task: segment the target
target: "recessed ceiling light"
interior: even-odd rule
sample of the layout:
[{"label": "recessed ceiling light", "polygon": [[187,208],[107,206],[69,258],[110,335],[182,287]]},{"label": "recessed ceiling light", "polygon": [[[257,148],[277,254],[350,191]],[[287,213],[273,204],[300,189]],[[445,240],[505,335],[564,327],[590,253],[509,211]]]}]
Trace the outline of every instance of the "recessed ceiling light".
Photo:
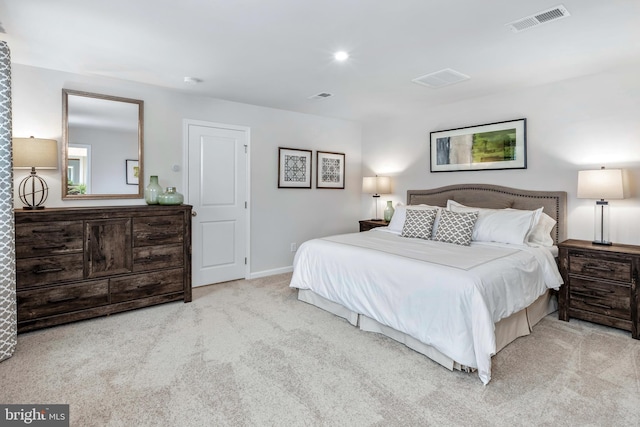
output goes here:
[{"label": "recessed ceiling light", "polygon": [[184,83],[187,84],[194,85],[202,82],[202,79],[195,77],[190,77],[186,76],[188,77],[184,77]]},{"label": "recessed ceiling light", "polygon": [[349,58],[349,54],[347,52],[343,51],[339,51],[334,54],[334,58],[338,61],[344,61]]}]

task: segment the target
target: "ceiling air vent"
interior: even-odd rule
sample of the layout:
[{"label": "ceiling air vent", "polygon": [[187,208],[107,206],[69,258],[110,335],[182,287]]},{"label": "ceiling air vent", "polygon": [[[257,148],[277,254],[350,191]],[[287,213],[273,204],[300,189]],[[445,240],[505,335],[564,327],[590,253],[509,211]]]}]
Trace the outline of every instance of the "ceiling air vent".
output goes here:
[{"label": "ceiling air vent", "polygon": [[412,80],[412,82],[432,88],[438,88],[461,82],[470,79],[470,77],[466,75],[449,68],[447,68],[442,70],[419,77]]},{"label": "ceiling air vent", "polygon": [[513,32],[519,32],[542,24],[560,19],[571,15],[563,5],[560,5],[553,8],[539,12],[533,15],[506,24],[506,26],[510,27]]},{"label": "ceiling air vent", "polygon": [[327,98],[333,96],[331,93],[323,92],[308,97],[308,99],[322,99]]}]

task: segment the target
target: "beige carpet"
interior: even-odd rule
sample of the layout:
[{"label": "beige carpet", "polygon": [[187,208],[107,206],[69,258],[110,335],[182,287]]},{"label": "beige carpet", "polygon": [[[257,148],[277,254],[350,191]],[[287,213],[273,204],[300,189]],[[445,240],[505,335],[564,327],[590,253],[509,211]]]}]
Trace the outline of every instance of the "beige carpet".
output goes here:
[{"label": "beige carpet", "polygon": [[640,341],[632,340],[629,333],[580,321],[560,322],[552,315],[542,320],[532,335],[517,340],[493,358],[493,380],[485,387],[475,374],[449,371],[400,344],[376,334],[363,332],[326,312],[296,300],[296,291],[288,288],[289,274],[248,281],[240,281],[195,289],[192,304],[174,303],[19,335],[16,355],[0,364],[0,403],[70,403],[71,426],[258,426],[269,425],[304,426],[438,426],[446,425],[503,426],[525,425],[630,426],[640,424]]}]

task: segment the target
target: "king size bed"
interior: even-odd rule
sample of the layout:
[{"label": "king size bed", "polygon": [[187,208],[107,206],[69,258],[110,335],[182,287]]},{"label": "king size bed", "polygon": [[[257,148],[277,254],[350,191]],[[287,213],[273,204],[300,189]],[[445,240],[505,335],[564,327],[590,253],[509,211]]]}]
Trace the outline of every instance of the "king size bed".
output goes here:
[{"label": "king size bed", "polygon": [[467,184],[424,190],[408,190],[406,205],[397,207],[389,227],[311,240],[300,245],[296,254],[290,286],[298,289],[298,298],[346,319],[363,330],[381,333],[406,345],[451,370],[477,371],[482,383],[487,384],[491,378],[491,357],[515,339],[528,334],[539,320],[557,308],[550,291],[563,284],[555,260],[558,242],[566,238],[566,193],[559,191],[532,191],[485,184]]}]

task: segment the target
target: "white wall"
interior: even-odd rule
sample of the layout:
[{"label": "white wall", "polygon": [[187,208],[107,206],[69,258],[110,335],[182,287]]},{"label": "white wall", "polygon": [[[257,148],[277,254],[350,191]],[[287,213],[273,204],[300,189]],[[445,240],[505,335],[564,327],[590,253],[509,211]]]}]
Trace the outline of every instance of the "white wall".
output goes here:
[{"label": "white wall", "polygon": [[[143,100],[145,109],[144,172],[146,186],[149,175],[158,175],[161,187],[174,186],[182,193],[183,176],[182,159],[183,118],[251,127],[251,244],[250,263],[252,275],[261,275],[290,269],[294,254],[289,251],[291,242],[299,244],[308,239],[331,234],[357,231],[360,217],[361,161],[361,126],[357,123],[231,102],[169,90],[153,86],[97,77],[72,74],[15,64],[12,67],[13,123],[13,136],[32,136],[62,140],[62,88],[72,89]],[[278,146],[346,153],[346,171],[345,190],[277,189]],[[61,201],[60,170],[38,172],[48,181],[50,192],[46,207],[128,204],[143,204],[144,200],[113,200]],[[26,175],[26,171],[15,170],[15,177],[17,181]],[[171,171],[174,164],[180,165],[180,172]],[[21,208],[21,203],[16,195],[15,207]],[[315,151],[313,161],[315,183]]]},{"label": "white wall", "polygon": [[[640,66],[636,64],[599,74],[542,86],[446,105],[433,109],[418,109],[411,115],[383,122],[365,123],[363,127],[363,173],[367,175],[372,173],[394,175],[394,195],[382,196],[383,200],[405,201],[407,189],[419,189],[459,183],[486,183],[538,190],[562,190],[568,192],[568,237],[591,240],[593,236],[593,200],[576,199],[578,170],[619,167],[625,170],[627,200],[611,200],[611,240],[619,243],[640,244],[640,96]],[[528,167],[524,170],[486,171],[429,173],[429,132],[515,119],[527,118],[527,137]],[[371,216],[372,206],[371,198],[362,196],[362,217]]]}]

